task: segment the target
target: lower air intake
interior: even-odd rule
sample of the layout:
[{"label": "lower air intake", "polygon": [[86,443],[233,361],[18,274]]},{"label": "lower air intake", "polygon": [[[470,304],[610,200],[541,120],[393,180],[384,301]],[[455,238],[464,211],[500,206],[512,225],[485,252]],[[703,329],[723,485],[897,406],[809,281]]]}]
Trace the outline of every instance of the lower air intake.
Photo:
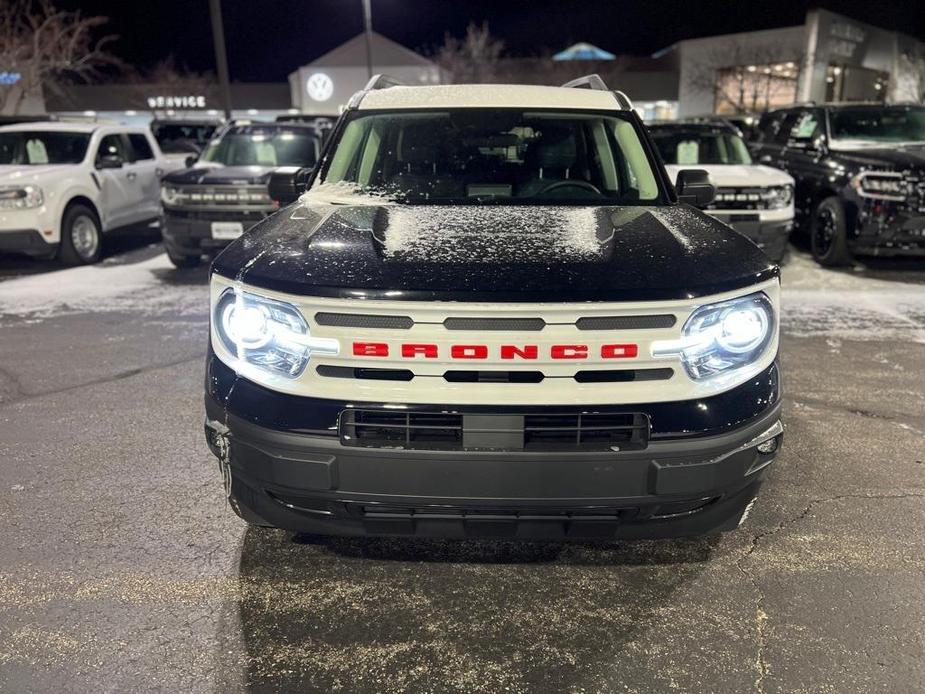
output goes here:
[{"label": "lower air intake", "polygon": [[341,412],[339,428],[341,443],[346,446],[378,448],[396,448],[457,451],[471,450],[532,451],[580,451],[641,450],[647,447],[650,428],[648,417],[640,413],[515,414],[508,413],[490,414],[435,413],[385,410],[350,410]]}]

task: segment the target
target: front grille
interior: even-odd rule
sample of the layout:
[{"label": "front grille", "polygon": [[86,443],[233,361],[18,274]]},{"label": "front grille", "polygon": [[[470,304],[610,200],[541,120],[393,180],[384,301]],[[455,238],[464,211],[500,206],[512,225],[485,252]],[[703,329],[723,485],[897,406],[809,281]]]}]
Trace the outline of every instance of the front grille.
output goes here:
[{"label": "front grille", "polygon": [[620,450],[639,450],[647,446],[649,425],[647,416],[640,414],[617,413],[619,414],[531,415],[526,416],[524,422],[524,450],[604,450],[616,448]]},{"label": "front grille", "polygon": [[474,318],[445,318],[443,325],[448,330],[491,331],[542,331],[547,323],[541,318]]},{"label": "front grille", "polygon": [[267,185],[210,185],[176,186],[165,184],[166,189],[171,197],[164,199],[169,201],[169,206],[185,209],[215,208],[234,209],[272,208],[274,204],[268,193]]},{"label": "front grille", "polygon": [[[649,369],[606,369],[580,370],[572,376],[546,376],[542,371],[520,370],[449,370],[444,372],[442,377],[446,382],[461,383],[539,383],[548,378],[572,378],[579,383],[623,383],[641,381],[669,380],[674,374],[673,368],[651,368]],[[431,378],[435,376],[418,376],[408,369],[353,367],[326,365],[319,365],[316,369],[317,374],[324,377],[369,380],[411,381],[417,378]]]},{"label": "front grille", "polygon": [[649,329],[661,329],[673,327],[676,322],[676,317],[671,314],[663,314],[659,315],[621,316],[599,317],[584,317],[576,320],[576,327],[580,330],[586,331],[601,330],[626,330]]},{"label": "front grille", "polygon": [[452,414],[409,412],[385,410],[346,410],[341,413],[339,428],[342,445],[362,447],[446,450],[462,450],[462,415]]},{"label": "front grille", "polygon": [[409,316],[387,315],[348,314],[324,312],[317,312],[314,319],[318,325],[341,327],[390,329],[410,329],[415,323]]},{"label": "front grille", "polygon": [[[536,332],[545,330],[549,325],[542,317],[512,317],[504,318],[482,317],[447,317],[442,322],[443,327],[450,331],[471,331]],[[678,319],[671,314],[606,316],[602,317],[581,317],[573,323],[579,330],[586,331],[636,330],[672,328]],[[429,322],[415,322],[411,317],[402,315],[382,315],[350,313],[317,312],[314,319],[318,325],[378,329],[410,329],[417,325],[434,325]],[[571,321],[560,325],[571,325]]]},{"label": "front grille", "polygon": [[751,187],[721,187],[717,189],[714,201],[704,209],[710,210],[743,209],[768,209],[768,202],[766,189]]},{"label": "front grille", "polygon": [[339,427],[341,443],[346,446],[378,448],[397,448],[456,451],[469,450],[556,451],[642,450],[647,446],[650,427],[648,417],[640,413],[486,414],[433,413],[384,410],[351,410],[341,412]]}]

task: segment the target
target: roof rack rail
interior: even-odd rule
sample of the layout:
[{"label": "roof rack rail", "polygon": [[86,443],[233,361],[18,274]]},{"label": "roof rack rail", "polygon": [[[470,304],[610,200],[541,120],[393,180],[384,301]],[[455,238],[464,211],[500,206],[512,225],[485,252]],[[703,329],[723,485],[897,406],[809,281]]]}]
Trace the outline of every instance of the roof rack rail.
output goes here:
[{"label": "roof rack rail", "polygon": [[383,74],[377,74],[372,76],[363,89],[363,91],[368,91],[388,88],[395,86],[405,86],[405,83],[391,76]]},{"label": "roof rack rail", "polygon": [[601,91],[607,91],[612,93],[621,109],[632,110],[633,108],[632,102],[624,92],[610,89],[599,74],[593,73],[569,81],[561,85],[564,88],[583,88]]},{"label": "roof rack rail", "polygon": [[571,80],[561,85],[564,88],[584,88],[602,91],[610,91],[606,84],[599,74],[594,73]]}]

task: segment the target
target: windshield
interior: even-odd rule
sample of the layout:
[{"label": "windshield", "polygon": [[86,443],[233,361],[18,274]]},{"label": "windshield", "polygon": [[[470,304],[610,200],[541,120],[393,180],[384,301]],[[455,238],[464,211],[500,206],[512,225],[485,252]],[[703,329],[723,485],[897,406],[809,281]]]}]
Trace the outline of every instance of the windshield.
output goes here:
[{"label": "windshield", "polygon": [[216,124],[182,124],[172,123],[170,124],[158,124],[152,125],[152,131],[163,153],[182,153],[199,152],[216,130]]},{"label": "windshield", "polygon": [[894,108],[836,109],[829,114],[832,139],[857,140],[876,142],[896,142],[925,141],[925,109],[921,108],[895,107]]},{"label": "windshield", "polygon": [[89,133],[34,131],[24,131],[20,132],[0,132],[0,164],[29,165],[68,164],[78,164],[84,160],[90,137]]},{"label": "windshield", "polygon": [[740,136],[732,133],[716,132],[681,132],[670,130],[655,130],[651,133],[657,148],[666,164],[686,166],[691,165],[739,164],[748,165],[752,163],[747,147]]},{"label": "windshield", "polygon": [[290,166],[309,167],[315,165],[317,157],[317,138],[312,131],[305,128],[252,126],[244,126],[228,129],[217,141],[212,139],[199,160],[231,166]]},{"label": "windshield", "polygon": [[593,202],[628,204],[656,201],[661,196],[654,172],[633,123],[623,116],[598,113],[468,108],[445,111],[418,111],[379,113],[355,113],[342,132],[317,186],[337,184],[360,195],[384,196],[409,203],[541,203],[546,202],[586,204]]}]

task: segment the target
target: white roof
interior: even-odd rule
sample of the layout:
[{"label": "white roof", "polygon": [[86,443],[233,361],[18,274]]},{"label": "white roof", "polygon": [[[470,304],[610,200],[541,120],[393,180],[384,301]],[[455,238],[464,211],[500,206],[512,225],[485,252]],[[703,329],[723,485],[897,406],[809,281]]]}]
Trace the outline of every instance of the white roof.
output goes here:
[{"label": "white roof", "polygon": [[[436,67],[435,63],[421,55],[394,41],[376,32],[372,32],[370,43],[372,53],[373,63],[378,66],[399,67],[403,66],[424,67]],[[366,48],[366,35],[361,33],[325,54],[309,63],[308,67],[316,68],[347,67],[365,67],[367,63]]]},{"label": "white roof", "polygon": [[448,108],[484,107],[506,108],[564,108],[606,110],[619,110],[620,106],[613,92],[583,88],[568,88],[544,86],[500,84],[480,84],[475,85],[401,86],[372,90],[365,95],[358,106],[359,110],[380,109]]},{"label": "white roof", "polygon": [[91,133],[99,130],[103,131],[136,132],[144,132],[145,128],[141,126],[125,126],[108,123],[53,121],[39,121],[35,122],[26,122],[4,126],[0,126],[0,132],[19,131],[53,131],[79,133]]}]

